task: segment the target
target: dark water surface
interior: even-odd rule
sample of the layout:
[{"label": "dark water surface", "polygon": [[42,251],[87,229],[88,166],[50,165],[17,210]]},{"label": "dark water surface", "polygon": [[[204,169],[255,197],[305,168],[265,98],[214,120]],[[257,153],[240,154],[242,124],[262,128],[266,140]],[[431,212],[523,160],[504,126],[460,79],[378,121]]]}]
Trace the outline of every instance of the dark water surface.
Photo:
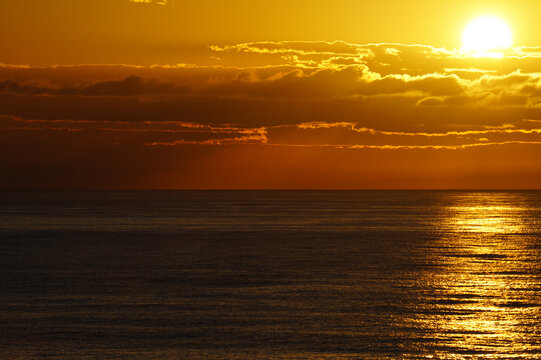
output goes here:
[{"label": "dark water surface", "polygon": [[0,194],[0,359],[448,359],[541,359],[541,192],[381,191],[182,191],[172,192],[4,193]]}]

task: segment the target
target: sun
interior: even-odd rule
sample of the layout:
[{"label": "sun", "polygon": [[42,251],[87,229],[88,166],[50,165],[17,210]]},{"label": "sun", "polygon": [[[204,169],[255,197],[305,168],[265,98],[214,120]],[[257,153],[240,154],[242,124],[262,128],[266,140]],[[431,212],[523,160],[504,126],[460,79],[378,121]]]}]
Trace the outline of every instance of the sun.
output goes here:
[{"label": "sun", "polygon": [[463,36],[463,50],[474,53],[478,55],[485,55],[489,56],[494,55],[501,54],[501,51],[510,49],[512,45],[512,36],[510,28],[505,22],[498,18],[487,16],[476,19],[469,24],[464,31]]}]

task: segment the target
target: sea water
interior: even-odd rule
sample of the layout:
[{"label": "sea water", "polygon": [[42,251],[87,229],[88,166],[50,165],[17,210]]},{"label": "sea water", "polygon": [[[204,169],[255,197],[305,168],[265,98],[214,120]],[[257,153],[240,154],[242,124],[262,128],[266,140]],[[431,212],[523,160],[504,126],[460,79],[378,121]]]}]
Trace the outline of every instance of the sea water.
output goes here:
[{"label": "sea water", "polygon": [[541,191],[182,191],[122,192],[0,193],[0,359],[483,359],[541,358]]}]

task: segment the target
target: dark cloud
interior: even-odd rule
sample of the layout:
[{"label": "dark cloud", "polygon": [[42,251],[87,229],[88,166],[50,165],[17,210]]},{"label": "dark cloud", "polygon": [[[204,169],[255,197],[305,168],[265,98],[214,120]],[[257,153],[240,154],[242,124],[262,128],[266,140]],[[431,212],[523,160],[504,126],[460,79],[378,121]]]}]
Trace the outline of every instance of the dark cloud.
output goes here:
[{"label": "dark cloud", "polygon": [[162,82],[154,79],[147,80],[134,75],[121,80],[112,80],[99,82],[89,85],[75,85],[57,88],[41,86],[39,84],[25,83],[19,83],[9,79],[0,82],[0,93],[34,95],[38,94],[59,95],[105,96],[127,96],[158,95],[156,94],[166,95],[177,94],[186,92],[187,88],[184,86],[171,83]]}]

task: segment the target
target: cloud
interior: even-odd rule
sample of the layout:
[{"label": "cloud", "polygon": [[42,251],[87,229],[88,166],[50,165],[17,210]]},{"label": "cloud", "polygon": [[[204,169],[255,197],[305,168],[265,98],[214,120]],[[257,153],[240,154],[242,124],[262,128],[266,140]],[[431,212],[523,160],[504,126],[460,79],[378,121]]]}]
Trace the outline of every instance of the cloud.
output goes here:
[{"label": "cloud", "polygon": [[138,76],[133,75],[120,80],[112,80],[99,82],[89,85],[76,85],[61,87],[48,87],[30,83],[21,83],[11,80],[0,81],[0,93],[32,95],[41,95],[45,94],[52,95],[70,95],[93,96],[129,96],[152,95],[160,94],[167,95],[186,92],[185,86],[158,81],[153,79],[146,80]]},{"label": "cloud", "polygon": [[227,59],[229,54],[233,56],[249,59],[258,58],[262,63],[283,64],[312,68],[327,67],[332,64],[354,63],[367,65],[371,70],[382,75],[396,74],[423,75],[430,73],[454,73],[459,71],[471,78],[479,77],[488,73],[506,74],[521,69],[525,72],[538,72],[541,56],[541,47],[517,47],[504,54],[502,58],[478,58],[457,50],[448,50],[425,45],[385,44],[354,44],[338,41],[334,42],[314,41],[282,41],[280,42],[255,42],[221,46],[217,45],[211,46],[212,50],[220,54],[222,58]]},{"label": "cloud", "polygon": [[488,147],[538,146],[541,139],[541,81],[539,49],[521,48],[501,59],[478,59],[465,56],[459,52],[419,45],[383,44],[356,45],[343,42],[262,42],[212,47],[213,51],[228,56],[239,55],[269,59],[268,65],[224,66],[177,65],[171,66],[86,65],[40,67],[1,65],[0,70],[0,130],[18,134],[41,133],[51,137],[96,137],[104,144],[151,148],[259,146],[264,147],[305,147],[362,150],[460,150]]},{"label": "cloud", "polygon": [[0,129],[4,131],[28,131],[46,133],[86,133],[101,134],[105,137],[113,137],[116,144],[129,143],[143,144],[148,146],[165,145],[193,144],[208,145],[218,145],[236,143],[259,143],[263,144],[267,142],[266,128],[243,128],[228,126],[206,126],[201,124],[180,122],[157,122],[151,121],[135,122],[103,121],[95,120],[91,121],[71,120],[30,120],[9,116],[0,116]]},{"label": "cloud", "polygon": [[142,4],[150,4],[165,5],[172,4],[173,2],[173,0],[127,0],[130,2]]}]

